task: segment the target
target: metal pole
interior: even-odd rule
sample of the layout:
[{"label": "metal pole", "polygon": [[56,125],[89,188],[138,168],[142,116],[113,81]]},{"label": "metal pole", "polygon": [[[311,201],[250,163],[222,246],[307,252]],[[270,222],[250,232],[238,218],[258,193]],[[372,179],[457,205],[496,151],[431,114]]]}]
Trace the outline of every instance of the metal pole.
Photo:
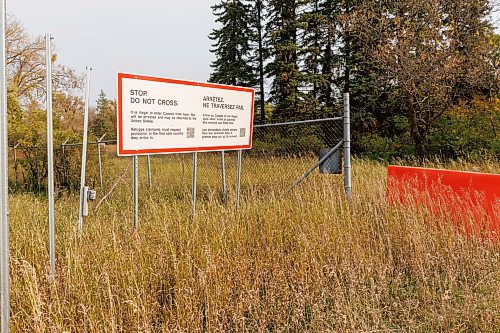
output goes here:
[{"label": "metal pole", "polygon": [[197,152],[196,152],[194,153],[193,154],[193,161],[192,182],[192,210],[191,215],[193,222],[195,218],[196,209],[196,205],[197,185]]},{"label": "metal pole", "polygon": [[1,333],[9,333],[10,309],[9,265],[9,249],[8,196],[8,159],[7,114],[7,99],[5,61],[5,29],[6,13],[5,2],[3,2],[0,11],[0,198],[0,209],[1,213],[0,218],[1,241],[0,246],[1,282]]},{"label": "metal pole", "polygon": [[16,166],[17,163],[17,150],[20,145],[20,143],[16,143],[18,144],[15,144],[13,148],[14,150],[14,162]]},{"label": "metal pole", "polygon": [[242,159],[242,155],[243,151],[242,150],[238,150],[237,155],[237,169],[236,188],[236,208],[240,207],[239,206],[240,197],[241,179]]},{"label": "metal pole", "polygon": [[138,230],[138,222],[139,224],[138,213],[139,210],[138,205],[138,198],[139,200],[138,188],[139,184],[138,183],[138,156],[133,156],[133,206],[134,204],[133,213],[133,218],[134,228]]},{"label": "metal pole", "polygon": [[97,148],[98,146],[98,169],[99,173],[100,189],[104,188],[103,187],[102,167],[101,152],[101,142],[107,134],[104,134],[98,141]]},{"label": "metal pole", "polygon": [[17,189],[18,185],[18,171],[17,154],[17,150],[20,144],[21,143],[17,143],[14,147],[14,161],[15,179],[15,185]]},{"label": "metal pole", "polygon": [[305,120],[301,121],[283,122],[278,123],[262,124],[258,124],[253,127],[255,128],[260,128],[273,127],[289,125],[296,125],[303,124],[318,123],[323,122],[338,121],[342,120],[342,117],[334,117],[332,118],[325,118],[321,119]]},{"label": "metal pole", "polygon": [[350,97],[349,93],[344,93],[344,141],[344,148],[343,146],[344,154],[344,179],[345,193],[347,198],[350,199],[352,195],[351,174],[351,153],[350,149],[351,145],[350,132]]},{"label": "metal pole", "polygon": [[151,165],[151,159],[150,155],[147,155],[147,159],[148,177],[148,182],[149,190],[153,189],[152,188],[152,182]]},{"label": "metal pole", "polygon": [[61,144],[62,154],[63,172],[65,185],[69,185],[68,184],[67,167],[65,151],[65,146],[66,144],[69,140],[69,138],[68,138]]},{"label": "metal pole", "polygon": [[80,205],[78,225],[78,228],[80,235],[83,231],[83,215],[84,205],[87,198],[85,198],[85,189],[84,191],[85,183],[86,168],[87,150],[88,133],[89,111],[89,105],[90,85],[91,67],[87,66],[85,94],[85,99],[84,122],[83,138],[82,155],[81,169],[80,190]]},{"label": "metal pole", "polygon": [[222,201],[224,205],[227,203],[227,197],[226,178],[225,158],[225,152],[223,151],[221,151],[221,164],[222,190]]},{"label": "metal pole", "polygon": [[336,151],[340,149],[342,145],[342,141],[340,141],[337,145],[324,156],[311,168],[301,177],[297,180],[287,192],[287,194],[289,193],[296,187],[305,179],[317,168],[324,162]]},{"label": "metal pole", "polygon": [[53,156],[54,158],[53,145],[53,128],[52,105],[52,61],[51,42],[52,38],[50,34],[45,34],[46,50],[46,101],[47,123],[47,145],[48,189],[47,187],[48,199],[49,239],[49,253],[50,273],[51,275],[55,274],[55,222],[54,199],[54,163]]},{"label": "metal pole", "polygon": [[[68,144],[65,144],[66,147],[78,147],[83,146],[83,143],[72,143]],[[108,141],[103,141],[99,142],[102,144],[116,144],[116,141],[112,140]],[[87,145],[97,145],[100,143],[98,142],[87,142]]]},{"label": "metal pole", "polygon": [[38,150],[38,145],[36,145],[35,148],[35,156],[36,170],[37,178],[38,194],[40,194],[41,188],[41,180],[39,167]]}]

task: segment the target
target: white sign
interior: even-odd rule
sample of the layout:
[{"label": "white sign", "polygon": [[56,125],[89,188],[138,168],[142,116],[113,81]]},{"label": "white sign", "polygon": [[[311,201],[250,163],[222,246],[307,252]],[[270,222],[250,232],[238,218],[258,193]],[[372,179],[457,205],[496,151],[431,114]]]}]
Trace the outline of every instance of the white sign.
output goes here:
[{"label": "white sign", "polygon": [[206,83],[202,83],[118,73],[118,155],[123,156],[153,154],[182,153],[188,152],[251,149],[252,141],[254,101],[254,89]]}]

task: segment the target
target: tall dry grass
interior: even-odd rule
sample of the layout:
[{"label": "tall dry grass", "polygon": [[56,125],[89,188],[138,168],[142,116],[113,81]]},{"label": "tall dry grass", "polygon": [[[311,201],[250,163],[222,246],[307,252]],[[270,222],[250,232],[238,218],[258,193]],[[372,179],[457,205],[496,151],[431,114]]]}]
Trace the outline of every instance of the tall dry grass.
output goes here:
[{"label": "tall dry grass", "polygon": [[[452,227],[436,228],[434,218],[423,209],[388,207],[385,201],[385,169],[383,165],[363,160],[354,160],[354,196],[349,203],[343,198],[342,177],[315,174],[290,195],[282,196],[283,190],[292,182],[291,171],[299,174],[310,164],[310,160],[245,160],[241,207],[237,212],[231,202],[226,206],[220,204],[217,172],[203,167],[210,159],[200,161],[199,199],[196,220],[190,221],[190,167],[188,156],[183,160],[153,159],[154,189],[146,190],[146,174],[141,172],[140,227],[136,232],[132,226],[130,177],[120,184],[106,202],[86,220],[84,235],[79,239],[76,229],[78,199],[74,195],[61,197],[57,202],[57,275],[53,278],[48,277],[46,203],[43,198],[20,194],[11,196],[11,250],[12,332],[497,332],[500,325],[500,253],[498,245],[467,237]],[[107,188],[125,169],[130,160],[107,160]],[[230,198],[234,198],[234,157],[228,156]],[[496,162],[484,162],[487,167],[498,173],[499,167]]]}]

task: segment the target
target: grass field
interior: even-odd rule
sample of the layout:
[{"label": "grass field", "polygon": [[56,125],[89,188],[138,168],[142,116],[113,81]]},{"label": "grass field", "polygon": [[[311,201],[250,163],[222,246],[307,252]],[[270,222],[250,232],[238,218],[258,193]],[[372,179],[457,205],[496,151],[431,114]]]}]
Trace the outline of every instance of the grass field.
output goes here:
[{"label": "grass field", "polygon": [[[46,199],[29,194],[12,194],[10,202],[11,249],[11,307],[13,332],[498,332],[500,325],[500,253],[498,245],[465,236],[458,230],[438,222],[423,209],[390,207],[385,202],[385,167],[381,164],[358,159],[353,162],[353,198],[349,203],[344,199],[341,176],[314,175],[287,197],[282,193],[313,161],[307,158],[296,160],[245,159],[241,202],[238,212],[234,207],[234,156],[228,156],[229,204],[225,206],[220,203],[219,180],[214,161],[200,159],[197,219],[190,221],[190,161],[187,155],[184,160],[153,158],[153,189],[149,192],[143,163],[141,165],[140,228],[136,232],[132,226],[132,208],[129,160],[106,159],[105,164],[106,191],[124,173],[123,180],[97,210],[94,203],[81,238],[77,234],[78,195],[64,195],[57,200],[57,275],[53,278],[48,277]],[[456,162],[446,167],[499,173],[500,165],[493,160],[478,164]],[[210,161],[212,168],[204,167]]]}]

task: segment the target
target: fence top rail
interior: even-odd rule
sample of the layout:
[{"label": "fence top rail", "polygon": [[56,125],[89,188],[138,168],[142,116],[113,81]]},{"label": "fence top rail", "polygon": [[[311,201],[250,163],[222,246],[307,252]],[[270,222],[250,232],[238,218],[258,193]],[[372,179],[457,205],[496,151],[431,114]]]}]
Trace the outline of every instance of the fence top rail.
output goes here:
[{"label": "fence top rail", "polygon": [[274,123],[266,124],[258,124],[254,125],[254,128],[260,128],[278,126],[295,125],[300,124],[315,123],[331,121],[339,121],[344,119],[341,117],[333,117],[331,118],[314,119],[310,120],[295,121],[287,122]]},{"label": "fence top rail", "polygon": [[11,145],[7,148],[12,149],[35,149],[40,148],[37,145],[33,146],[24,146],[19,143],[15,144],[17,145]]},{"label": "fence top rail", "polygon": [[[40,147],[36,146],[24,146],[18,143],[19,144],[17,144],[13,146],[9,146],[10,149],[36,149]],[[106,141],[92,142],[87,143],[90,145],[109,144],[115,144],[118,142],[115,140],[110,140]],[[84,144],[80,143],[67,143],[67,140],[60,145],[61,146],[69,147],[76,146],[81,146]]]},{"label": "fence top rail", "polygon": [[[88,141],[88,145],[92,145],[107,144],[115,144],[118,142],[115,140],[109,140],[107,141],[89,142]],[[67,147],[77,146],[81,146],[84,144],[82,143],[66,143],[61,145]]]}]

